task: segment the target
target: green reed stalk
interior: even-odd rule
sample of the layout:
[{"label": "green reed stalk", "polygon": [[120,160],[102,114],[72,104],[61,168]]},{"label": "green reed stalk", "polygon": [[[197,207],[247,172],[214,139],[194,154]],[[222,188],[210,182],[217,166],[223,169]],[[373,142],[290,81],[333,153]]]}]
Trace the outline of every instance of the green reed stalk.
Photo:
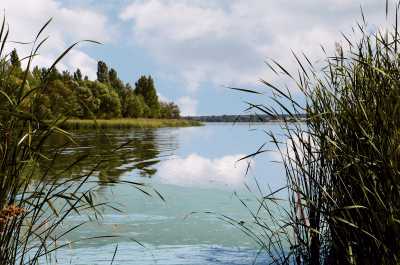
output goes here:
[{"label": "green reed stalk", "polygon": [[306,114],[307,120],[295,123],[287,121],[281,126],[288,141],[281,143],[276,135],[270,134],[283,159],[289,194],[289,207],[277,203],[273,195],[263,195],[258,211],[251,210],[254,220],[252,225],[231,222],[258,241],[261,250],[269,255],[274,264],[398,264],[400,260],[400,85],[400,65],[398,19],[399,5],[396,4],[393,27],[372,33],[367,30],[365,21],[357,26],[360,38],[345,37],[346,48],[338,46],[335,55],[326,57],[324,68],[319,69],[305,56],[301,58],[295,55],[299,68],[296,78],[277,62],[272,62],[270,66],[275,73],[281,72],[285,77],[291,79],[306,100],[306,104],[299,104],[288,91],[268,82],[263,81],[276,95],[272,99],[276,107],[250,104],[249,109],[254,109],[262,113],[277,116],[283,113],[295,118],[299,114]]},{"label": "green reed stalk", "polygon": [[[94,180],[90,177],[96,172],[97,166],[88,172],[71,175],[72,170],[85,160],[86,155],[82,155],[78,159],[62,170],[55,170],[59,154],[70,144],[75,142],[70,133],[60,128],[68,118],[60,118],[53,121],[41,120],[33,114],[35,108],[40,107],[40,92],[47,89],[48,82],[47,77],[58,63],[77,43],[70,46],[56,59],[39,85],[34,85],[29,83],[31,73],[30,69],[32,61],[47,38],[42,38],[42,34],[51,20],[46,23],[36,36],[30,53],[24,60],[27,67],[23,70],[14,67],[7,52],[9,31],[4,18],[0,27],[0,264],[37,264],[41,261],[48,260],[57,249],[68,245],[62,241],[67,234],[83,225],[84,223],[71,227],[67,227],[62,223],[70,214],[89,213],[95,218],[101,217],[100,207],[109,205],[103,202],[97,202],[95,191],[99,181]],[[56,147],[52,153],[44,152],[46,140],[54,134],[59,134],[69,140],[65,145]],[[126,181],[123,183],[133,185],[138,189],[148,194],[141,183],[131,183]],[[98,165],[103,162],[99,160]]]}]

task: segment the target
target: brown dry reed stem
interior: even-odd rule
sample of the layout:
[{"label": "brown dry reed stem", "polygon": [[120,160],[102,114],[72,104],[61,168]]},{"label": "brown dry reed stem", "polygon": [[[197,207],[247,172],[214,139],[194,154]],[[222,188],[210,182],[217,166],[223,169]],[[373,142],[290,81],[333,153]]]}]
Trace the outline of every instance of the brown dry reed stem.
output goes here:
[{"label": "brown dry reed stem", "polygon": [[300,114],[306,114],[306,121],[285,121],[282,126],[286,140],[270,132],[269,136],[281,154],[286,177],[289,199],[288,204],[278,203],[273,193],[261,196],[259,210],[249,209],[254,221],[250,224],[241,223],[231,219],[227,220],[255,239],[260,247],[260,252],[269,255],[273,264],[400,264],[400,64],[398,20],[399,3],[392,8],[386,1],[386,16],[390,26],[371,33],[363,13],[362,20],[353,30],[354,36],[344,36],[344,46],[337,45],[335,54],[331,56],[326,53],[326,60],[321,68],[314,64],[304,55],[294,55],[298,65],[298,71],[294,76],[276,61],[268,63],[273,72],[292,81],[305,99],[305,103],[298,102],[288,90],[278,85],[262,81],[275,94],[271,99],[274,104],[262,105],[249,104],[249,108],[263,114],[277,116],[283,113],[295,119]]},{"label": "brown dry reed stem", "polygon": [[19,207],[15,205],[8,205],[0,211],[0,234],[1,234],[4,228],[4,226],[6,226],[8,222],[24,213],[25,211],[24,209]]}]

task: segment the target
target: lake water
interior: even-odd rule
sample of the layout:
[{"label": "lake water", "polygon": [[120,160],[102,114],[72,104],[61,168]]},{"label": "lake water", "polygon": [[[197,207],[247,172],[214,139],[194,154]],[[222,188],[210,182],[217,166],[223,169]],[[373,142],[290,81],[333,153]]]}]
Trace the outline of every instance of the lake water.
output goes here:
[{"label": "lake water", "polygon": [[[124,212],[106,209],[100,224],[94,221],[87,224],[70,234],[64,239],[68,242],[103,235],[114,235],[116,238],[106,238],[79,242],[57,251],[55,264],[109,264],[117,247],[114,264],[163,264],[167,265],[200,264],[252,264],[256,257],[257,245],[241,231],[219,218],[222,214],[246,222],[251,220],[250,214],[238,198],[246,202],[249,207],[256,207],[256,193],[249,193],[244,184],[255,190],[255,178],[259,183],[261,188],[267,192],[283,185],[283,171],[280,163],[273,163],[280,158],[273,152],[266,152],[251,161],[251,166],[246,175],[247,161],[238,161],[241,157],[255,152],[263,144],[270,140],[265,131],[280,132],[278,123],[255,124],[231,124],[217,123],[200,127],[182,128],[108,130],[99,135],[93,132],[80,132],[75,135],[78,145],[63,152],[62,159],[65,163],[88,151],[93,154],[79,170],[89,170],[100,157],[107,159],[96,176],[105,182],[118,179],[146,183],[153,197],[148,196],[129,185],[103,185],[97,189],[96,194],[99,201],[109,201]],[[84,216],[74,215],[67,219],[66,225],[77,224],[88,219]],[[256,264],[265,263],[267,257],[257,257]],[[152,188],[158,191],[166,201],[159,198]],[[273,149],[273,144],[267,143],[264,149]],[[130,142],[117,150],[114,150],[128,141]]]}]

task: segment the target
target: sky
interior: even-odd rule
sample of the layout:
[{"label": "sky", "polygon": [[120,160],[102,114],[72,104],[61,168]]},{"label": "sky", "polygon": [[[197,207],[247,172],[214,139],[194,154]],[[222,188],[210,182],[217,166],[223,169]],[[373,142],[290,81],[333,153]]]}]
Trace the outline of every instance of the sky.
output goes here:
[{"label": "sky", "polygon": [[[33,40],[40,28],[50,18],[54,18],[43,36],[50,36],[34,63],[43,66],[48,66],[66,48],[75,41],[87,39],[99,41],[102,45],[83,43],[76,48],[59,64],[58,68],[73,71],[78,67],[92,79],[96,78],[97,61],[102,60],[117,71],[121,79],[132,84],[142,75],[150,75],[154,77],[159,96],[162,100],[177,102],[183,115],[240,114],[247,107],[245,101],[268,104],[268,89],[260,83],[260,79],[276,82],[283,82],[266,67],[265,61],[274,59],[292,71],[296,70],[295,61],[291,52],[304,53],[314,61],[322,60],[323,56],[321,44],[328,50],[333,49],[336,42],[342,43],[341,33],[349,34],[361,17],[361,6],[370,25],[378,28],[385,20],[385,0],[305,0],[301,1],[285,0],[83,0],[1,0],[0,8],[4,10],[10,30],[10,40],[29,42]],[[253,96],[226,88],[237,87],[248,89],[258,89],[266,94],[261,96]],[[29,53],[30,45],[20,45],[15,44],[21,57]]]}]

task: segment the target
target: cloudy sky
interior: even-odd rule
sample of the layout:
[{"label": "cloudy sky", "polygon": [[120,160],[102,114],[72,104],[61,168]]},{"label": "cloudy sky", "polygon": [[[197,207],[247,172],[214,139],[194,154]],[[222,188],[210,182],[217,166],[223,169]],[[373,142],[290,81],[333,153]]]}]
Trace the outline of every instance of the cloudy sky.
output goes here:
[{"label": "cloudy sky", "polygon": [[[83,44],[68,55],[59,68],[74,70],[77,66],[91,78],[95,78],[97,60],[103,60],[118,71],[124,81],[133,83],[143,74],[154,76],[159,93],[163,99],[175,101],[179,104],[184,115],[223,114],[239,114],[245,107],[244,100],[248,100],[249,96],[229,90],[226,86],[263,89],[258,80],[274,78],[263,61],[273,58],[292,69],[294,64],[290,51],[304,52],[314,60],[322,57],[320,44],[328,48],[334,47],[334,43],[341,40],[341,32],[348,33],[360,18],[360,6],[362,6],[370,24],[378,26],[385,21],[385,0],[306,0],[300,1],[284,0],[106,0],[1,0],[0,7],[5,12],[10,29],[10,39],[20,41],[31,41],[35,34],[50,17],[54,18],[46,33],[50,38],[35,63],[46,66],[64,49],[75,40],[90,39],[101,41],[103,45]],[[27,53],[27,47],[18,46],[19,53]],[[268,98],[251,98],[250,100],[264,101]]]}]

